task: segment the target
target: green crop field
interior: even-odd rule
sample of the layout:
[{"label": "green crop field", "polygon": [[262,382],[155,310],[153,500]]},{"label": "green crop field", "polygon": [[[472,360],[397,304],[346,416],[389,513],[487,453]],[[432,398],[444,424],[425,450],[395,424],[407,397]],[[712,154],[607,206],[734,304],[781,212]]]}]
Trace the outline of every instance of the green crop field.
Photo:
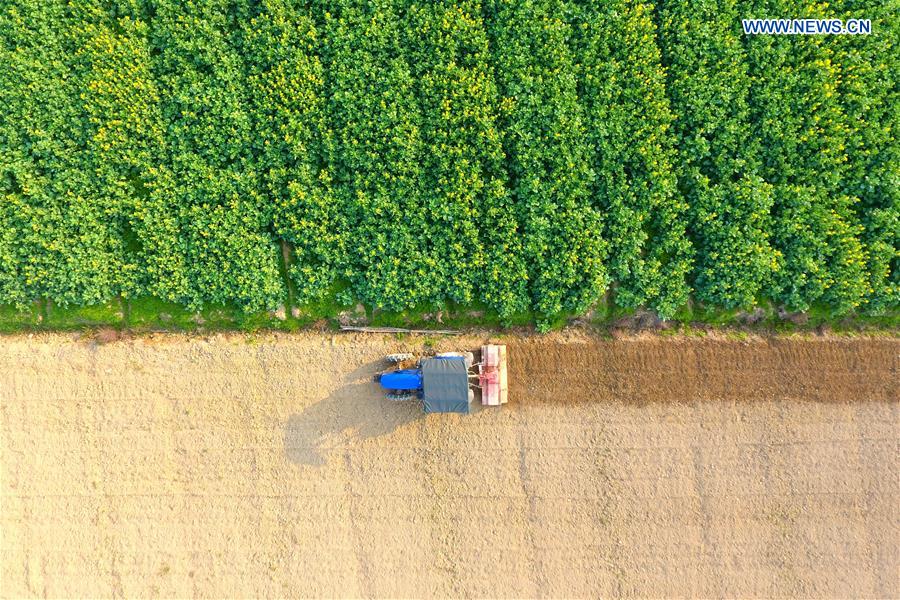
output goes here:
[{"label": "green crop field", "polygon": [[[724,312],[763,306],[842,317],[895,315],[900,305],[900,100],[900,7],[895,0],[804,2],[794,0],[274,0],[4,0],[0,10],[0,329],[50,322],[65,326],[123,321],[189,327],[188,313],[215,321],[225,308],[252,317],[285,304],[314,319],[359,303],[388,315],[453,306],[508,324],[526,318],[545,328],[599,304],[614,312],[645,308],[674,319],[691,305]],[[745,36],[741,18],[871,18],[871,35]]]}]

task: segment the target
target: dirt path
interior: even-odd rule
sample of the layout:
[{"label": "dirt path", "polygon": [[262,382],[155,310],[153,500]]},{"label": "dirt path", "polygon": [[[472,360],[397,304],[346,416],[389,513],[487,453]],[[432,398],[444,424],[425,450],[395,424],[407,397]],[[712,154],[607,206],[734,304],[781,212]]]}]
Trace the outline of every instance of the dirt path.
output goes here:
[{"label": "dirt path", "polygon": [[[419,348],[420,338],[304,334],[299,336],[190,338],[167,336],[97,346],[65,336],[0,338],[1,596],[100,597],[386,596],[593,597],[604,596],[899,597],[900,479],[898,452],[900,340],[785,340],[741,342],[690,340],[601,341],[575,334],[510,340],[510,405],[469,415],[422,415],[414,405],[384,401],[370,379],[385,352]],[[470,338],[439,343],[475,346],[482,340]]]}]

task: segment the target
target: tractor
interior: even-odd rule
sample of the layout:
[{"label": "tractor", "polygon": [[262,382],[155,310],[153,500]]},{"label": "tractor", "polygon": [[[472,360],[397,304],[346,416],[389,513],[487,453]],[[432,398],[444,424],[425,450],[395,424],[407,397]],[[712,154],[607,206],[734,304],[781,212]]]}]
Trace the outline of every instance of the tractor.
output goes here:
[{"label": "tractor", "polygon": [[448,352],[418,357],[409,353],[390,354],[386,358],[392,365],[391,369],[378,374],[374,378],[386,392],[386,397],[390,400],[399,401],[420,400],[425,413],[468,413],[478,391],[482,406],[499,406],[508,402],[506,345],[487,344],[482,347],[476,358],[476,352]]}]

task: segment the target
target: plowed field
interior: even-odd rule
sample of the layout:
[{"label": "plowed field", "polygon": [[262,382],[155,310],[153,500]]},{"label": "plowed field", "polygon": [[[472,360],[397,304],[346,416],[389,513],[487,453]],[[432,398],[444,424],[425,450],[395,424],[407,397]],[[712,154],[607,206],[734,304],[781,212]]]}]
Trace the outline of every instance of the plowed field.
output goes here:
[{"label": "plowed field", "polygon": [[[2,520],[0,596],[7,597],[484,596],[491,597],[706,596],[899,597],[900,587],[899,341],[895,339],[638,339],[605,341],[572,332],[546,337],[509,338],[510,405],[463,415],[423,415],[415,404],[384,401],[370,378],[387,352],[422,349],[424,338],[352,335],[152,337],[98,345],[66,335],[0,338]],[[478,347],[481,337],[438,340],[437,348]]]}]

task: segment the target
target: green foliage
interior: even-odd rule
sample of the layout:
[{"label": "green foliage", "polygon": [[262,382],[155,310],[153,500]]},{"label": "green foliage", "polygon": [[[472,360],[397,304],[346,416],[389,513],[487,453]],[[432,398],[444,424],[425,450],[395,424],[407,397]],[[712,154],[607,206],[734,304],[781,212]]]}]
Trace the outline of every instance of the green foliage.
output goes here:
[{"label": "green foliage", "polygon": [[337,279],[346,255],[344,229],[338,205],[331,189],[330,175],[324,163],[322,139],[328,134],[325,118],[324,74],[319,55],[321,44],[314,22],[303,10],[293,8],[283,0],[263,0],[260,14],[245,24],[243,49],[248,72],[247,87],[255,134],[250,141],[256,158],[256,169],[264,181],[263,192],[269,199],[269,209],[275,235],[291,243],[294,256],[290,274],[298,302],[309,302],[320,298]]},{"label": "green foliage", "polygon": [[841,193],[860,200],[853,205],[863,229],[860,237],[866,252],[866,263],[869,279],[862,307],[866,312],[882,314],[900,303],[900,177],[897,172],[900,161],[900,145],[897,140],[900,117],[900,82],[896,60],[900,50],[900,22],[897,18],[898,2],[845,0],[831,4],[832,9],[841,18],[866,18],[872,20],[872,36],[841,36],[833,41],[835,63],[839,71],[837,94],[844,115],[846,162]]},{"label": "green foliage", "polygon": [[439,247],[446,248],[437,266],[448,297],[458,304],[472,305],[479,291],[479,297],[505,317],[527,308],[526,273],[512,199],[505,185],[504,152],[496,121],[498,94],[489,60],[488,39],[479,2],[445,0],[436,2],[410,2],[404,7],[406,16],[404,44],[415,81],[418,101],[422,111],[422,137],[427,150],[423,157],[423,184],[429,192],[428,211],[431,216],[426,235]]},{"label": "green foliage", "polygon": [[401,23],[396,4],[390,1],[366,2],[358,0],[322,2],[323,62],[327,71],[326,87],[329,131],[325,137],[327,165],[332,175],[334,193],[341,209],[344,226],[353,236],[343,274],[351,283],[353,293],[365,303],[397,311],[437,299],[445,282],[441,279],[438,252],[443,251],[428,239],[428,209],[434,209],[435,200],[423,188],[421,165],[425,150],[422,139],[422,115],[415,96],[415,83],[401,44]]},{"label": "green foliage", "polygon": [[635,0],[612,0],[601,3],[590,0],[571,1],[573,31],[577,58],[580,62],[579,95],[585,108],[586,136],[592,147],[593,168],[597,175],[594,194],[595,203],[605,216],[605,236],[611,248],[608,263],[611,277],[616,281],[615,301],[621,307],[650,306],[666,319],[687,302],[688,290],[686,279],[690,266],[690,243],[685,233],[685,214],[687,206],[678,192],[674,168],[676,160],[673,135],[670,129],[673,118],[665,92],[665,73],[662,69],[651,5]]},{"label": "green foliage", "polygon": [[[258,327],[278,304],[299,305],[303,319],[319,318],[360,301],[383,316],[472,306],[504,324],[534,319],[545,329],[595,304],[610,314],[645,306],[668,318],[686,314],[690,296],[711,311],[730,311],[771,302],[793,310],[894,315],[900,300],[900,202],[896,1],[840,0],[830,4],[777,0],[271,0],[10,0],[0,6],[0,294],[6,312],[38,322],[48,314],[86,323],[117,302],[147,327],[166,326],[163,313],[190,327],[200,318],[215,326]],[[741,17],[873,18],[871,36],[743,36]],[[160,306],[131,302],[151,296]]]},{"label": "green foliage", "polygon": [[668,67],[668,92],[677,117],[675,124],[681,163],[679,184],[690,207],[688,229],[696,250],[693,285],[698,300],[728,308],[753,305],[776,266],[778,256],[769,243],[771,191],[758,174],[760,146],[751,133],[748,100],[750,81],[739,32],[741,14],[733,0],[659,0],[660,37],[664,64]]},{"label": "green foliage", "polygon": [[0,15],[0,59],[5,67],[0,72],[0,192],[3,196],[0,223],[7,232],[0,236],[0,283],[3,301],[22,305],[37,297],[50,297],[60,304],[94,304],[116,295],[129,286],[133,270],[124,248],[119,207],[115,194],[98,180],[89,117],[81,105],[80,96],[89,77],[79,51],[83,34],[76,25],[89,24],[95,16],[88,3],[51,1],[7,4]]},{"label": "green foliage", "polygon": [[500,122],[504,132],[504,148],[507,153],[510,183],[523,236],[523,252],[528,269],[529,285],[533,308],[545,319],[566,311],[581,312],[604,293],[607,282],[603,261],[606,252],[601,215],[592,202],[591,195],[595,174],[591,167],[591,148],[587,143],[582,111],[577,94],[577,67],[568,44],[571,33],[569,25],[561,19],[563,4],[555,0],[492,0],[486,3],[487,21],[494,53],[494,68],[502,96]]},{"label": "green foliage", "polygon": [[[864,252],[858,238],[860,231],[853,208],[858,199],[845,194],[844,175],[847,158],[845,148],[846,124],[836,96],[840,72],[834,61],[830,42],[818,36],[748,36],[748,56],[753,81],[751,99],[756,135],[765,149],[761,173],[774,190],[772,241],[783,257],[781,268],[774,278],[769,295],[792,310],[805,310],[823,298],[840,311],[845,312],[859,306],[867,286]],[[790,11],[798,18],[827,18],[831,16],[821,7],[809,5],[798,15],[794,3],[781,0],[761,0],[755,3],[755,18],[776,18]]]},{"label": "green foliage", "polygon": [[73,29],[79,40],[76,54],[83,77],[80,98],[88,123],[85,157],[89,159],[97,196],[103,197],[109,208],[107,219],[115,215],[119,240],[124,244],[116,250],[122,255],[121,274],[128,279],[120,292],[126,296],[158,292],[162,289],[184,288],[183,257],[177,253],[178,224],[172,215],[175,208],[171,201],[151,192],[160,184],[157,177],[165,144],[157,84],[151,71],[147,24],[129,14],[113,17],[98,3],[84,2],[83,10],[92,17]]},{"label": "green foliage", "polygon": [[205,303],[237,304],[249,310],[276,307],[285,292],[278,270],[276,245],[269,232],[269,215],[250,151],[255,134],[246,108],[248,104],[243,60],[234,25],[248,16],[227,0],[199,0],[185,5],[158,0],[149,3],[154,15],[150,29],[153,70],[159,82],[161,114],[167,126],[165,140],[168,161],[161,167],[153,193],[160,207],[170,202],[171,212],[178,215],[177,251],[183,258],[183,285],[164,290],[160,297],[183,301],[195,308]]}]

